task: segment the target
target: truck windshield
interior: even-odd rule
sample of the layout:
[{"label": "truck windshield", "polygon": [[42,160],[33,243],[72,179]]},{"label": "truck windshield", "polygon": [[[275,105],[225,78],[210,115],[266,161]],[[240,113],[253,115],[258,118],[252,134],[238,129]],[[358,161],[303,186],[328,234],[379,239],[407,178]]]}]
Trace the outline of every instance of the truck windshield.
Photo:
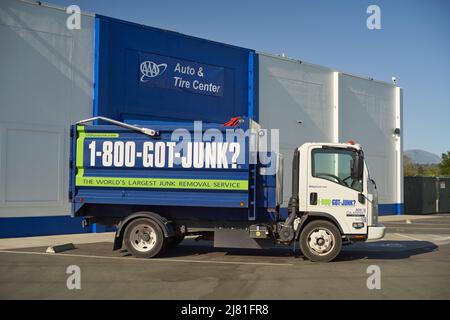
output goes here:
[{"label": "truck windshield", "polygon": [[313,177],[325,179],[330,181],[353,189],[362,193],[362,180],[351,178],[351,171],[357,152],[349,150],[335,148],[337,149],[314,149],[312,152],[312,175]]}]

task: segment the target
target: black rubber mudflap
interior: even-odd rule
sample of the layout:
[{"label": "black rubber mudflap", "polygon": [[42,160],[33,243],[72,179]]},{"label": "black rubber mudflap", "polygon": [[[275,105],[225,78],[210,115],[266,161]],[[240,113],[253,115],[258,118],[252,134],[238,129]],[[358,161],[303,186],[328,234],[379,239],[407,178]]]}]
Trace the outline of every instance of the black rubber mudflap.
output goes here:
[{"label": "black rubber mudflap", "polygon": [[274,242],[272,238],[264,239],[258,239],[250,238],[249,231],[244,229],[214,229],[214,247],[221,248],[235,248],[258,249],[265,249],[270,248],[274,246]]}]

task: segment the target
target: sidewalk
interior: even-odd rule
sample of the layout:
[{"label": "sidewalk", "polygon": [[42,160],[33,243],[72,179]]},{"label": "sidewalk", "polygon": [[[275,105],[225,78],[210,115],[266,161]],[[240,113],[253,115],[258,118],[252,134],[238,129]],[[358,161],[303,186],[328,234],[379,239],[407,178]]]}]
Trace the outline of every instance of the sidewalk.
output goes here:
[{"label": "sidewalk", "polygon": [[410,220],[410,221],[426,219],[432,219],[440,217],[438,216],[433,214],[429,214],[427,215],[395,215],[383,216],[379,216],[378,220],[381,222],[401,221],[403,221]]},{"label": "sidewalk", "polygon": [[95,233],[73,234],[60,235],[46,236],[30,237],[20,238],[12,238],[0,239],[0,250],[13,249],[32,247],[49,246],[59,245],[68,243],[79,244],[101,242],[113,242],[115,233],[113,232],[109,232],[105,233]]}]

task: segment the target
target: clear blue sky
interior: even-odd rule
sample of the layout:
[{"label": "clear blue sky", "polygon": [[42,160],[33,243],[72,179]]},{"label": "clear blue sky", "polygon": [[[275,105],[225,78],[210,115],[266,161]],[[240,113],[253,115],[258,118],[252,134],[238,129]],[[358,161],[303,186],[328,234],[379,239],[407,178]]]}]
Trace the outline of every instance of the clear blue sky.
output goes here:
[{"label": "clear blue sky", "polygon": [[[285,53],[290,57],[335,68],[343,71],[390,82],[392,76],[398,77],[398,85],[404,88],[404,149],[423,149],[440,155],[450,149],[450,0],[399,0],[393,1],[339,0],[295,0],[289,1],[239,0],[193,0],[187,1],[164,0],[160,1],[142,0],[113,1],[102,0],[47,0],[49,2],[65,6],[76,3],[82,10],[218,41],[272,53]],[[371,3],[381,7],[381,30],[370,30],[366,28],[367,8]]]}]

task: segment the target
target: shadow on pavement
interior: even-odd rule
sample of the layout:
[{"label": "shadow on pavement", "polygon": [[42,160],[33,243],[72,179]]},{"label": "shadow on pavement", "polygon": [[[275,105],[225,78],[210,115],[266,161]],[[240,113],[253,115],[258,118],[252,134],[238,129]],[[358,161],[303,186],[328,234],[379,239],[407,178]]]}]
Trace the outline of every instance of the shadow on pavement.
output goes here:
[{"label": "shadow on pavement", "polygon": [[342,253],[337,257],[336,261],[347,261],[365,259],[390,260],[406,259],[413,256],[435,251],[439,248],[433,243],[426,241],[411,241],[383,240],[381,241],[377,241],[365,243],[358,243],[347,246],[344,247]]},{"label": "shadow on pavement", "polygon": [[[264,257],[291,257],[299,255],[299,251],[297,246],[295,255],[291,247],[284,246],[279,248],[276,247],[267,249],[252,249],[230,248],[214,248],[211,242],[202,241],[203,243],[194,242],[194,243],[181,244],[176,247],[167,249],[157,258],[183,258],[195,256],[199,257],[203,255],[214,256],[242,256],[255,257],[259,256]],[[125,249],[123,252],[123,256],[131,256]]]},{"label": "shadow on pavement", "polygon": [[[396,260],[409,258],[409,257],[435,251],[439,248],[433,243],[426,241],[391,241],[386,240],[366,243],[360,243],[344,246],[342,252],[334,261],[346,261],[366,259],[389,260]],[[304,259],[297,245],[294,253],[292,247],[276,247],[268,249],[250,249],[228,248],[214,248],[211,243],[207,244],[187,243],[167,250],[158,258],[179,258],[206,255],[210,256],[239,257],[245,256],[250,257],[272,257],[274,258],[281,257],[285,258],[290,257]],[[123,255],[129,255],[126,251]]]},{"label": "shadow on pavement", "polygon": [[[167,258],[210,260],[220,259],[233,261],[234,257],[240,260],[259,262],[257,258],[260,257],[266,262],[276,263],[278,262],[289,263],[293,259],[303,261],[304,259],[297,245],[294,253],[292,247],[282,246],[265,249],[214,248],[211,242],[197,242],[186,240],[176,247],[168,249],[162,254],[158,258],[162,259]],[[335,260],[337,262],[342,262],[372,259],[381,260],[400,260],[427,253],[437,251],[438,246],[433,243],[426,241],[413,241],[384,240],[365,243],[360,243],[344,246],[341,253]],[[93,243],[76,245],[76,249],[61,253],[64,254],[76,254],[111,257],[132,257],[130,253],[123,249],[119,251],[112,251],[112,244],[107,242],[101,242],[99,243]],[[14,252],[27,251],[44,253],[47,247],[34,247],[30,248],[15,249]]]}]

